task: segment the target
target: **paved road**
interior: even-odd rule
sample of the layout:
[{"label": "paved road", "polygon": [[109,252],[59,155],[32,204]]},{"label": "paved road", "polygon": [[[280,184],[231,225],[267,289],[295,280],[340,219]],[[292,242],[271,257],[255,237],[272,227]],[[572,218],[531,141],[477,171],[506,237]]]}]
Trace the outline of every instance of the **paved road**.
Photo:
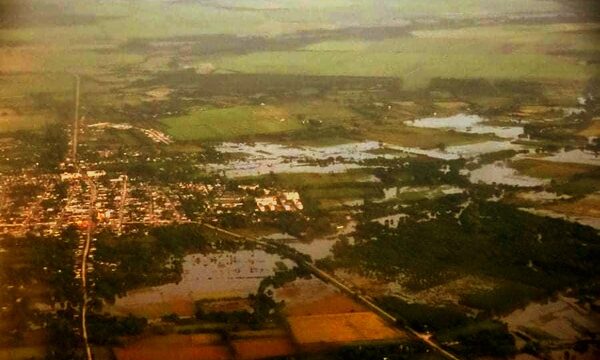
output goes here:
[{"label": "paved road", "polygon": [[91,179],[84,177],[84,180],[88,186],[90,192],[89,209],[89,218],[85,238],[84,248],[82,253],[81,270],[81,282],[83,297],[83,301],[81,307],[81,322],[82,336],[86,352],[86,360],[93,360],[91,349],[89,343],[87,325],[87,306],[89,301],[87,283],[87,273],[88,261],[90,252],[92,236],[95,225],[95,205],[97,192],[95,184]]},{"label": "paved road", "polygon": [[[459,360],[459,358],[444,349],[438,344],[430,338],[430,335],[421,333],[406,325],[406,322],[393,316],[377,305],[371,300],[351,288],[332,275],[318,268],[311,262],[296,258],[290,259],[294,261],[299,265],[307,269],[315,276],[325,282],[331,284],[358,301],[393,325],[397,327],[400,323],[404,329],[412,335],[420,340],[432,349],[447,359],[452,360]],[[257,239],[240,235],[235,233],[209,224],[202,223],[203,226],[212,230],[229,236],[239,240],[250,241],[267,248],[277,249],[281,244],[275,245],[267,241]],[[293,253],[298,251],[290,249]]]}]

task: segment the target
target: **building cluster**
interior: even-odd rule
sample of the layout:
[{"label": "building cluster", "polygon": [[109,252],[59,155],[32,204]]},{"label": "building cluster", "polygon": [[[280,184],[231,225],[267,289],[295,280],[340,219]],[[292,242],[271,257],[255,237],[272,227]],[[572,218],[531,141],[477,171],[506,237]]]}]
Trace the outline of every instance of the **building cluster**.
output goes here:
[{"label": "building cluster", "polygon": [[93,131],[101,132],[107,129],[124,130],[138,130],[148,137],[152,141],[159,144],[165,144],[167,145],[173,143],[173,141],[171,137],[164,133],[155,129],[148,129],[134,126],[130,124],[126,123],[117,123],[101,122],[97,123],[88,125],[88,127]]},{"label": "building cluster", "polygon": [[[124,175],[109,179],[105,171],[91,170],[85,172],[87,178],[94,181],[95,189],[95,200],[93,206],[96,226],[109,228],[119,233],[124,226],[145,224],[154,225],[189,221],[182,210],[181,202],[177,188],[162,187],[131,179]],[[69,195],[65,209],[66,221],[84,226],[88,220],[90,189],[85,187],[85,182],[81,181],[83,175],[76,173],[64,173],[60,177],[69,184]]]},{"label": "building cluster", "polygon": [[256,206],[258,211],[263,212],[270,212],[283,211],[290,212],[303,210],[303,205],[301,201],[300,196],[298,192],[292,192],[288,191],[286,192],[282,192],[276,193],[272,195],[267,196],[257,197],[255,199]]},{"label": "building cluster", "polygon": [[25,173],[17,175],[4,175],[0,177],[0,232],[18,236],[30,231],[35,231],[47,235],[55,233],[61,226],[57,219],[60,212],[60,196],[57,191],[58,177],[51,175],[32,176]]}]

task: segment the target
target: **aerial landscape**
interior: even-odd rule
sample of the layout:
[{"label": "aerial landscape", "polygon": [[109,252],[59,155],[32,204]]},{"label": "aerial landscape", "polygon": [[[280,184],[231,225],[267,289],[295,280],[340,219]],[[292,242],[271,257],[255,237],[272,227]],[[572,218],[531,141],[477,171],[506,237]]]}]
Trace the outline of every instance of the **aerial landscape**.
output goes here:
[{"label": "aerial landscape", "polygon": [[0,0],[0,360],[209,360],[510,359],[600,360],[600,3],[589,0]]}]

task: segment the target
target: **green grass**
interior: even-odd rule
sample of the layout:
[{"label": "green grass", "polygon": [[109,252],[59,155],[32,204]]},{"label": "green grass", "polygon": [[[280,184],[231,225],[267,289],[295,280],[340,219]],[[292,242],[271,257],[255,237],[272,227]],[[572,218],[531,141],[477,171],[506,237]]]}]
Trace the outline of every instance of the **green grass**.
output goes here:
[{"label": "green grass", "polygon": [[113,69],[123,66],[140,64],[145,58],[141,55],[116,52],[106,53],[102,53],[91,51],[75,51],[71,53],[67,51],[58,51],[47,56],[42,66],[45,71],[60,72],[75,72],[81,74],[94,74]]},{"label": "green grass", "polygon": [[322,200],[323,199],[355,199],[374,198],[382,196],[381,190],[374,186],[339,186],[324,188],[316,188],[308,189],[302,192],[301,195],[314,199]]},{"label": "green grass", "polygon": [[[189,114],[182,116],[162,119],[161,122],[167,127],[167,132],[177,140],[199,140],[203,141],[218,140],[227,140],[250,136],[276,133],[300,129],[302,125],[296,120],[287,118],[276,110],[247,106],[240,106],[231,108],[202,110],[197,108]],[[280,121],[283,117],[286,121]]]},{"label": "green grass", "polygon": [[223,7],[198,2],[144,1],[127,2],[110,0],[100,2],[68,0],[61,2],[59,11],[47,11],[45,16],[82,15],[92,14],[101,17],[98,22],[68,26],[54,26],[42,23],[36,26],[0,30],[0,38],[11,40],[66,44],[111,41],[122,41],[132,38],[164,38],[174,36],[201,34],[218,34],[273,35],[303,30],[327,28],[334,24],[341,27],[350,26],[371,26],[395,19],[428,16],[449,16],[466,18],[491,15],[559,11],[563,8],[558,1],[532,0],[464,0],[450,3],[443,0],[420,2],[409,0],[335,0],[321,1],[313,0],[300,2],[291,0],[272,2],[253,0],[219,2]]},{"label": "green grass", "polygon": [[348,172],[337,174],[320,174],[314,173],[306,174],[284,173],[269,175],[258,177],[252,177],[240,179],[242,183],[253,183],[262,180],[266,180],[284,188],[292,188],[296,189],[301,188],[313,188],[334,187],[341,184],[357,183],[369,178],[371,174],[368,170],[358,169],[356,170],[349,170]]},{"label": "green grass", "polygon": [[20,130],[35,130],[39,129],[43,127],[47,124],[55,121],[54,116],[49,114],[27,114],[23,115],[6,117],[4,116],[0,116],[0,133],[8,132],[12,132]]},{"label": "green grass", "polygon": [[550,25],[513,25],[418,31],[414,35],[376,41],[352,40],[325,41],[292,51],[259,52],[238,56],[234,55],[202,60],[214,62],[219,68],[249,73],[270,73],[334,75],[392,76],[402,78],[409,88],[421,87],[434,77],[471,78],[475,77],[519,79],[583,80],[593,74],[597,67],[586,65],[571,57],[552,55],[556,51],[598,50],[598,46],[594,40],[594,31],[598,27],[593,24],[554,24]]},{"label": "green grass", "polygon": [[593,69],[566,59],[535,54],[515,54],[505,55],[475,51],[471,52],[445,53],[441,48],[439,52],[430,52],[424,53],[419,51],[400,53],[363,51],[353,52],[312,51],[264,52],[238,56],[223,57],[215,62],[219,68],[247,73],[268,73],[364,76],[380,76],[401,77],[408,88],[423,87],[434,77],[475,78],[542,79],[573,79],[578,80],[585,79],[593,73]]}]

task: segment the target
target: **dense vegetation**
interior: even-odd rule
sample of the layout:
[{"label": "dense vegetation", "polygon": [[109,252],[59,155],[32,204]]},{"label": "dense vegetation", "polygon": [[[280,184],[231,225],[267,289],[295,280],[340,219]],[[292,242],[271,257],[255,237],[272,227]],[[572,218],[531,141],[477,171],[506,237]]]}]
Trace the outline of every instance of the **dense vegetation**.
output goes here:
[{"label": "dense vegetation", "polygon": [[[523,212],[511,206],[499,203],[475,200],[466,203],[464,198],[458,196],[452,201],[447,198],[435,201],[432,208],[434,218],[427,220],[428,216],[409,218],[399,229],[390,229],[373,222],[364,223],[358,227],[356,244],[338,246],[334,251],[339,264],[366,271],[373,271],[385,277],[394,277],[401,274],[409,276],[409,286],[416,288],[426,288],[445,281],[450,277],[471,274],[492,277],[518,283],[550,293],[575,284],[582,284],[598,275],[599,268],[595,260],[600,253],[599,237],[593,229],[559,220],[540,217]],[[498,295],[508,293],[498,290]]]},{"label": "dense vegetation", "polygon": [[516,352],[514,337],[509,333],[506,325],[500,322],[467,316],[462,309],[450,307],[438,307],[416,303],[410,304],[395,297],[384,297],[377,299],[379,303],[388,311],[409,326],[421,332],[433,332],[438,340],[446,344],[457,343],[452,349],[462,355],[471,358],[482,356],[508,357]]}]

